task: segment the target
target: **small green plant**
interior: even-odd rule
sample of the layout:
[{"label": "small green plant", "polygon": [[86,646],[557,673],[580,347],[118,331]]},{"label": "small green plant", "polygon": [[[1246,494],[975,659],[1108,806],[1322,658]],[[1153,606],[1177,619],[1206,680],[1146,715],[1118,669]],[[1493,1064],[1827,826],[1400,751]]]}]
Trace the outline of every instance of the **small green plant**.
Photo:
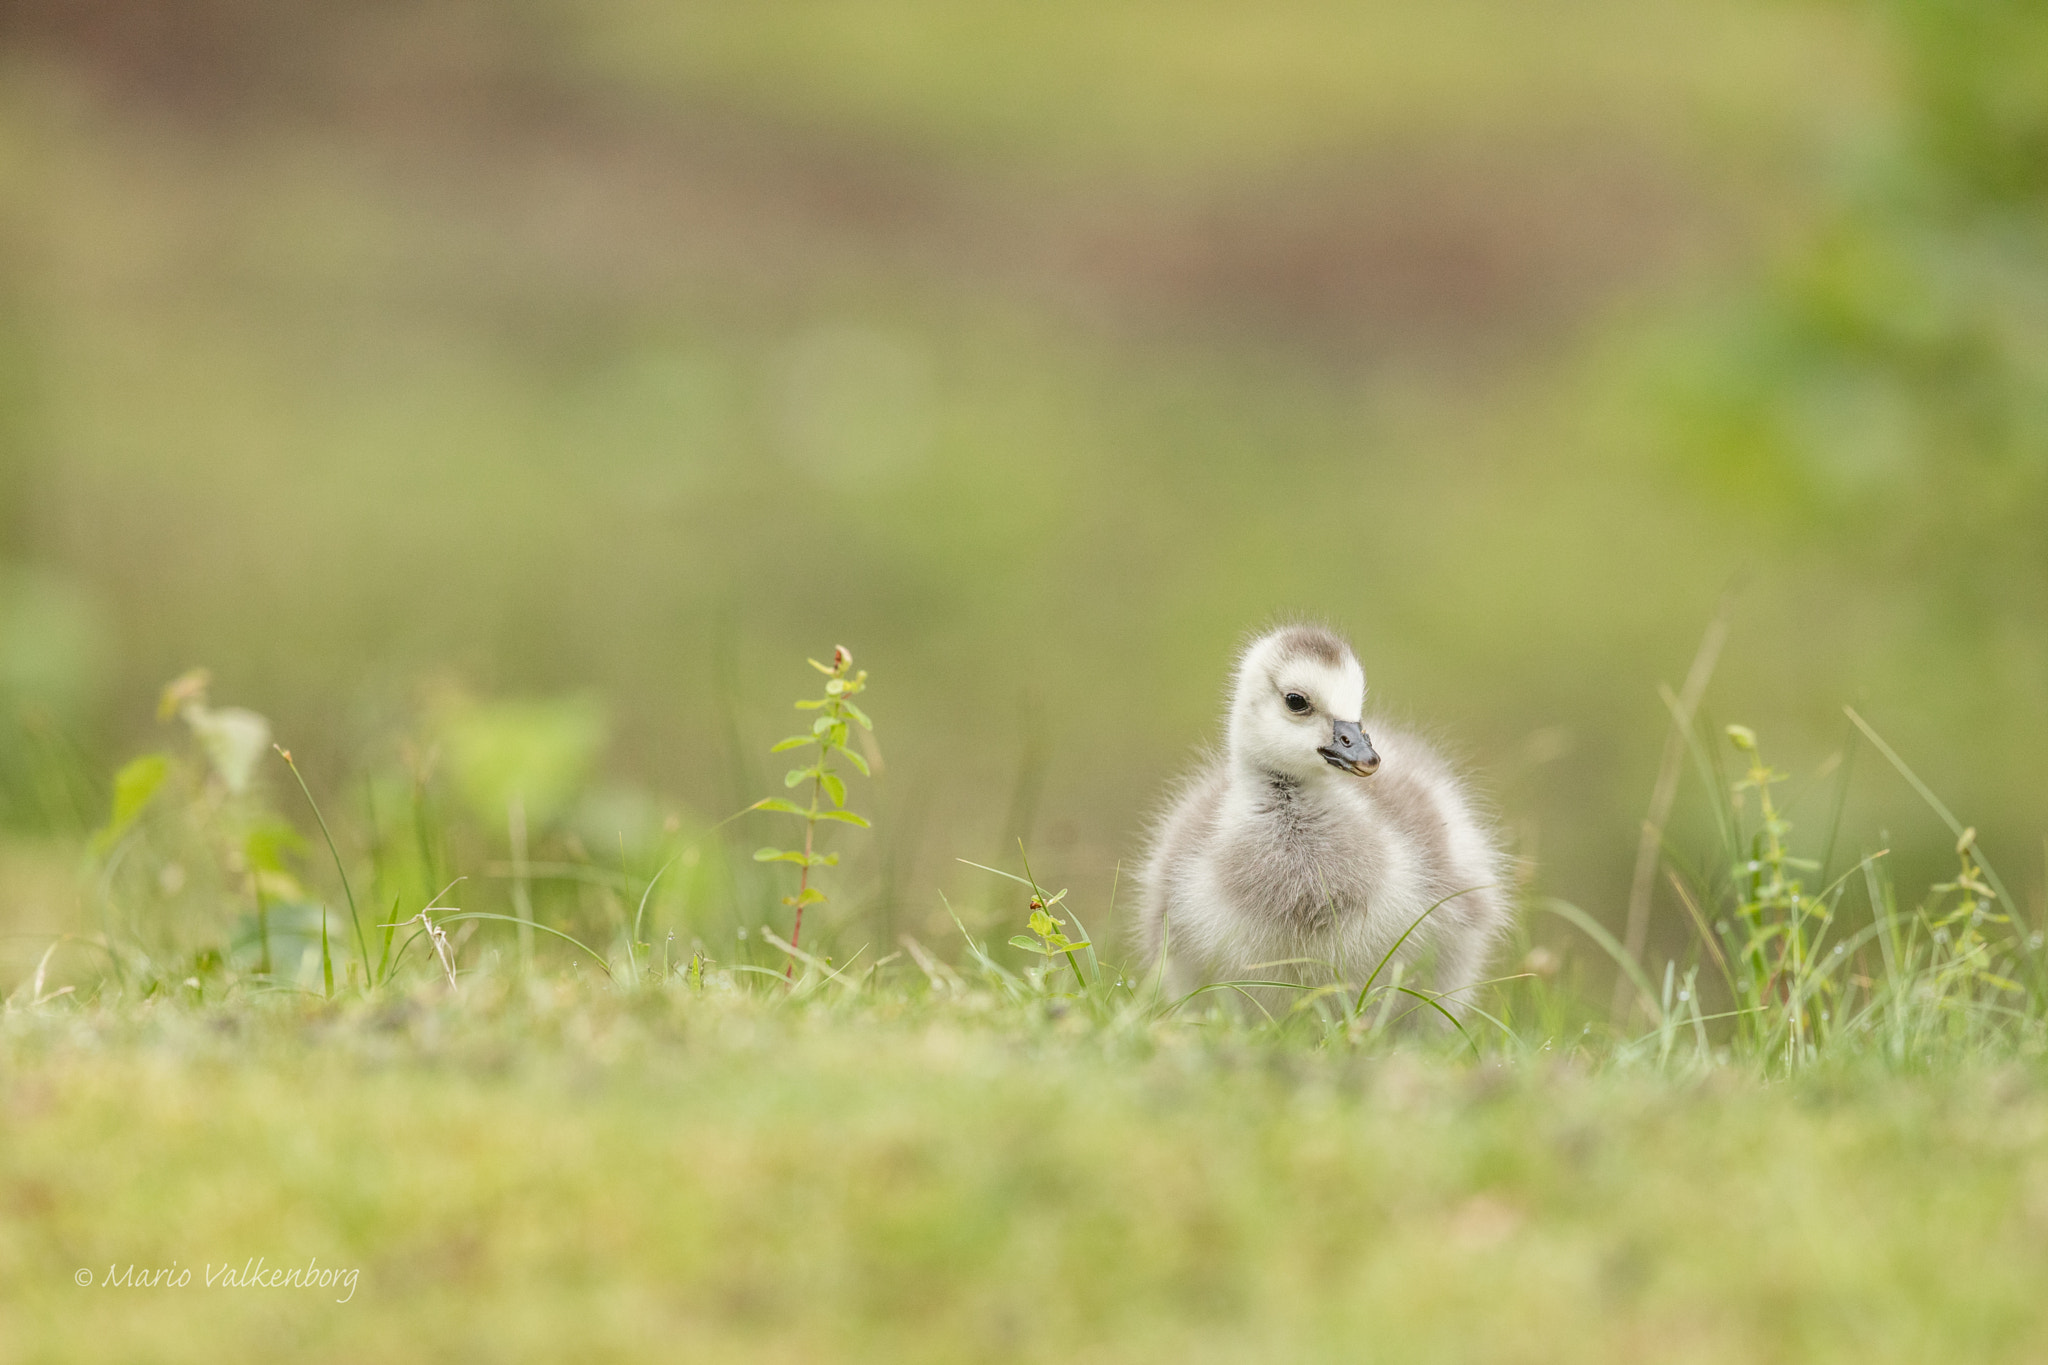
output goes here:
[{"label": "small green plant", "polygon": [[[1991,1040],[2039,1039],[2044,1018],[2040,932],[2022,923],[2009,894],[1978,848],[1976,830],[1962,826],[1881,737],[1851,709],[1850,720],[1955,834],[1956,878],[1933,886],[1919,906],[1902,909],[1886,870],[1886,850],[1869,853],[1817,892],[1805,879],[1825,864],[1793,855],[1792,824],[1776,792],[1788,778],[1765,763],[1756,734],[1744,726],[1726,726],[1725,737],[1748,764],[1741,776],[1725,782],[1704,738],[1688,737],[1710,789],[1720,794],[1715,813],[1722,826],[1727,875],[1686,880],[1673,868],[1670,881],[1695,928],[1703,961],[1665,963],[1660,993],[1645,966],[1581,911],[1558,902],[1547,902],[1603,947],[1629,979],[1656,1028],[1639,1040],[1618,1040],[1623,1054],[1650,1043],[1660,1063],[1671,1060],[1682,1031],[1692,1034],[1702,1061],[1717,1053],[1708,1025],[1729,1021],[1724,1053],[1791,1070],[1853,1043],[1876,1044],[1896,1063],[1978,1048]],[[1709,960],[1728,992],[1728,1009],[1702,1010],[1699,981]],[[1849,886],[1859,880],[1867,895],[1868,921],[1843,906]]]},{"label": "small green plant", "polygon": [[[116,773],[109,817],[89,845],[99,865],[102,918],[124,904],[133,909],[127,943],[146,955],[153,949],[164,972],[215,966],[247,971],[268,982],[280,975],[277,948],[305,937],[305,921],[315,910],[286,861],[303,843],[292,827],[270,808],[257,767],[270,742],[270,723],[252,710],[209,704],[210,674],[197,668],[168,683],[158,705],[159,722],[178,721],[189,733],[195,757],[165,750],[139,755]],[[253,912],[238,923],[223,923],[222,907],[239,904]],[[185,951],[171,951],[173,921],[195,940],[178,944]],[[273,923],[280,909],[286,924]]]},{"label": "small green plant", "polygon": [[1931,965],[1938,987],[1954,982],[1966,986],[1984,985],[2004,994],[2022,994],[2023,986],[1993,967],[2010,937],[2011,916],[2000,911],[1997,892],[1985,882],[1976,847],[1976,830],[1968,827],[1959,838],[1955,849],[1961,867],[1955,881],[1933,885],[1925,918],[1931,939],[1939,951]]},{"label": "small green plant", "polygon": [[1789,1046],[1797,1053],[1810,1044],[1817,996],[1832,992],[1833,981],[1814,972],[1821,940],[1832,917],[1832,898],[1809,895],[1799,874],[1819,870],[1819,863],[1791,855],[1787,842],[1792,826],[1774,797],[1773,787],[1788,778],[1764,762],[1755,733],[1747,727],[1732,724],[1725,729],[1730,742],[1750,761],[1746,774],[1732,785],[1732,803],[1738,815],[1753,791],[1757,806],[1757,823],[1732,872],[1737,901],[1722,930],[1738,1009],[1751,1023],[1762,1023],[1766,1012],[1782,1008]]},{"label": "small green plant", "polygon": [[[786,862],[799,867],[798,889],[782,901],[794,910],[788,946],[799,948],[804,909],[829,899],[812,881],[813,868],[837,865],[838,854],[821,852],[817,847],[818,825],[825,820],[870,829],[870,821],[846,807],[846,786],[833,761],[841,759],[864,776],[872,776],[867,760],[847,744],[853,724],[872,732],[872,721],[852,699],[866,689],[866,670],[854,671],[851,652],[836,645],[830,665],[811,659],[809,664],[825,676],[823,696],[794,703],[798,710],[819,712],[809,731],[785,738],[770,748],[774,754],[808,748],[815,750],[809,765],[790,769],[783,782],[789,791],[810,783],[808,805],[800,805],[785,797],[767,797],[746,809],[783,814],[802,820],[804,832],[802,849],[761,848],[753,855],[756,862]],[[785,967],[785,979],[793,976],[796,959],[793,954]]]},{"label": "small green plant", "polygon": [[1858,979],[1871,1002],[1851,1022],[1878,1041],[1894,1061],[1905,1062],[1961,1047],[1965,1049],[2017,1026],[2038,1026],[2044,1012],[2038,973],[2039,936],[2017,925],[1977,849],[1975,828],[1965,828],[1957,838],[1958,877],[1933,886],[1916,912],[1899,912],[1891,883],[1872,875],[1869,890],[1876,920],[1868,934],[1877,941],[1881,962]]},{"label": "small green plant", "polygon": [[1085,990],[1088,984],[1080,963],[1073,956],[1092,946],[1088,939],[1071,940],[1064,931],[1068,922],[1050,913],[1061,905],[1068,893],[1065,888],[1049,896],[1042,896],[1035,890],[1029,902],[1028,934],[1015,935],[1009,941],[1010,945],[1045,958],[1049,967],[1056,959],[1065,958],[1074,973],[1076,985]]}]

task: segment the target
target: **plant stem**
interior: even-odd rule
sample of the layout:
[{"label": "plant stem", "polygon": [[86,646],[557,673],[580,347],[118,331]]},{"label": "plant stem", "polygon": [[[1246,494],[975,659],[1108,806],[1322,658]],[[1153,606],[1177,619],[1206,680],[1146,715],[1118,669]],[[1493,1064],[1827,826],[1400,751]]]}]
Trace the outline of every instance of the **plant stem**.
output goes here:
[{"label": "plant stem", "polygon": [[[1623,946],[1631,957],[1640,962],[1647,940],[1655,872],[1663,846],[1663,836],[1675,802],[1685,754],[1687,736],[1727,636],[1733,598],[1726,592],[1700,643],[1673,709],[1673,725],[1666,735],[1665,746],[1653,789],[1649,810],[1641,829],[1629,898]],[[1632,1002],[1627,974],[1616,974],[1610,1004],[1610,1020],[1618,1023]]]},{"label": "plant stem", "polygon": [[515,795],[508,808],[508,831],[513,863],[513,897],[518,926],[518,943],[522,970],[531,972],[534,946],[533,927],[534,917],[528,885],[527,822],[523,796]]},{"label": "plant stem", "polygon": [[256,902],[260,949],[259,971],[267,978],[273,975],[273,970],[267,916],[267,907],[262,887],[260,871],[252,871],[251,880]]},{"label": "plant stem", "polygon": [[[806,815],[804,859],[800,874],[800,883],[790,941],[791,948],[799,947],[801,927],[813,851],[819,799],[822,793],[822,775],[815,777],[809,810]],[[792,981],[795,960],[792,956],[785,965],[785,981]],[[822,748],[819,765],[822,770],[823,754]]]}]

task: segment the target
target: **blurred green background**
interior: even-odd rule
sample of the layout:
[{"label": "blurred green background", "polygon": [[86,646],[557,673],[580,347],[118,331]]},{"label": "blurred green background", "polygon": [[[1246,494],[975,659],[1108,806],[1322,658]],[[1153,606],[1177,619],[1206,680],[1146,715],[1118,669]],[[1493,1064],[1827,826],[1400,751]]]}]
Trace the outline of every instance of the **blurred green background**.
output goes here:
[{"label": "blurred green background", "polygon": [[[104,818],[107,773],[127,753],[164,742],[151,717],[162,682],[196,663],[215,670],[214,698],[265,712],[322,790],[383,767],[449,697],[570,698],[568,724],[606,744],[593,800],[707,824],[775,786],[766,754],[815,656],[844,641],[870,671],[883,755],[860,894],[891,926],[944,923],[936,892],[1026,837],[1043,874],[1101,901],[1167,783],[1214,734],[1227,663],[1247,631],[1282,614],[1328,618],[1357,641],[1380,707],[1432,727],[1469,760],[1544,887],[1617,922],[1667,717],[1655,689],[1678,681],[1725,591],[1734,627],[1708,706],[1805,778],[1845,748],[1853,701],[1971,824],[2014,885],[2040,896],[2048,780],[2048,10],[2027,0],[1153,2],[315,3],[305,0],[15,0],[0,11],[0,869],[17,926],[62,922],[64,840]],[[1903,885],[1952,865],[1949,835],[1867,754],[1859,762],[1844,838],[1897,848]],[[1793,818],[1825,825],[1832,786],[1820,780]]]}]

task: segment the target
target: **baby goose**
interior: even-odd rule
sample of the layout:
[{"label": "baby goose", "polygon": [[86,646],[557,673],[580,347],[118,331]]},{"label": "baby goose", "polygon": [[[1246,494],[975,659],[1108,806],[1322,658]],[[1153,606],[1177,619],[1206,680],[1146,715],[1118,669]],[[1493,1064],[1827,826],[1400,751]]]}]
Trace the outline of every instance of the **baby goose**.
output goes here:
[{"label": "baby goose", "polygon": [[1187,783],[1156,831],[1143,871],[1138,930],[1144,955],[1178,992],[1209,982],[1249,979],[1313,981],[1328,975],[1296,960],[1333,964],[1340,978],[1359,984],[1418,920],[1395,960],[1434,956],[1434,988],[1454,1014],[1465,1006],[1510,915],[1503,857],[1493,834],[1448,763],[1421,739],[1373,724],[1370,738],[1362,725],[1366,677],[1349,644],[1318,626],[1288,626],[1255,639],[1239,660],[1228,718],[1227,747]]}]

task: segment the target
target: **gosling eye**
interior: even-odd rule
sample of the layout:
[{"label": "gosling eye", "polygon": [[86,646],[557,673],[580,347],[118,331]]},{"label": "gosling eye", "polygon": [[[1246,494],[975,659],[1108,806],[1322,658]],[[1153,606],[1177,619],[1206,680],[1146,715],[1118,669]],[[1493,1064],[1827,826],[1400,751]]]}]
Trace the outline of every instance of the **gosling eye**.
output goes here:
[{"label": "gosling eye", "polygon": [[1288,691],[1284,697],[1285,703],[1290,711],[1298,715],[1306,714],[1312,709],[1310,700],[1306,695],[1298,691]]}]

